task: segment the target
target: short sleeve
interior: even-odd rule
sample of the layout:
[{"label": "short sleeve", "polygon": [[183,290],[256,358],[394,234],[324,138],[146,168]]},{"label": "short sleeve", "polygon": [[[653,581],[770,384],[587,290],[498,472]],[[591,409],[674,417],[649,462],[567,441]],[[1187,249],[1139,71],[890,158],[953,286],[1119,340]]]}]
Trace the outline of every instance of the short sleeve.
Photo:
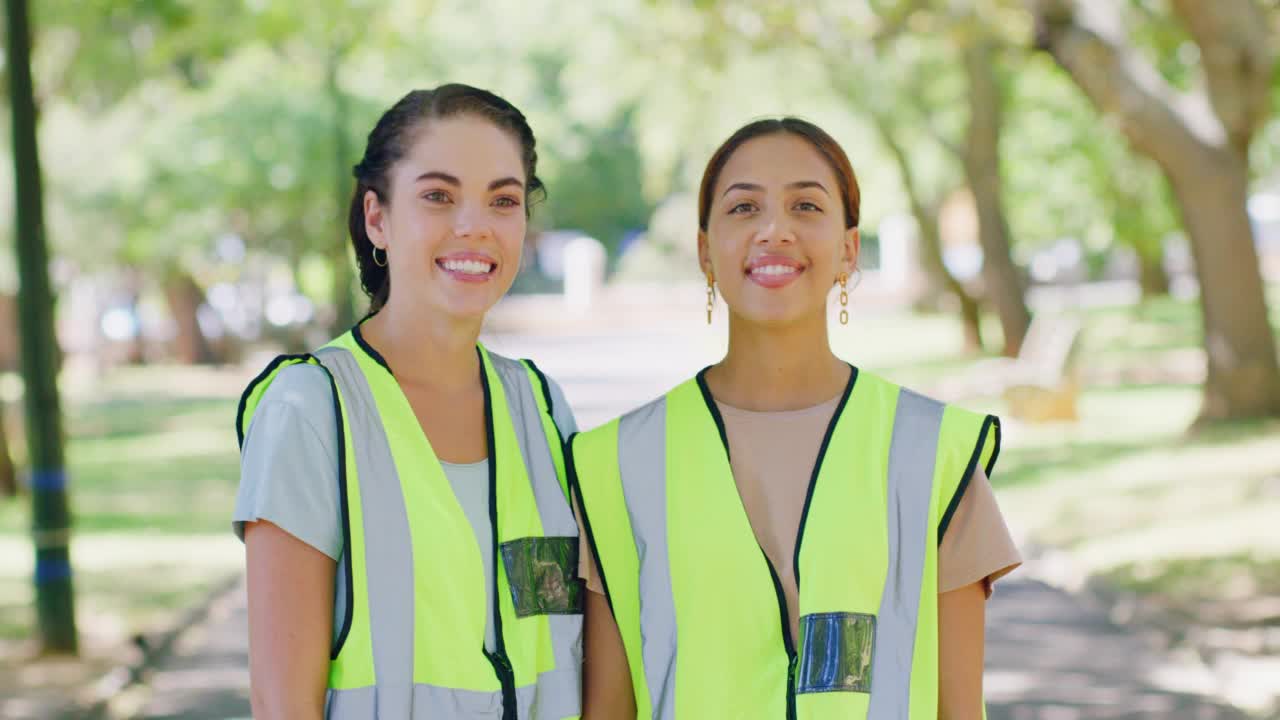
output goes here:
[{"label": "short sleeve", "polygon": [[989,598],[995,581],[1012,571],[1021,564],[1022,560],[997,503],[993,489],[983,469],[977,466],[942,539],[938,556],[938,591],[944,593],[981,581]]},{"label": "short sleeve", "polygon": [[573,434],[579,430],[572,409],[567,401],[559,384],[549,377],[546,377],[549,393],[551,397],[551,411],[552,417],[561,435],[562,442],[566,441]]},{"label": "short sleeve", "polygon": [[331,386],[326,372],[317,365],[299,364],[282,369],[264,393],[246,433],[241,456],[241,476],[233,518],[233,531],[243,540],[245,523],[262,520],[268,521],[335,560],[342,556],[343,544],[337,471],[337,426]]}]

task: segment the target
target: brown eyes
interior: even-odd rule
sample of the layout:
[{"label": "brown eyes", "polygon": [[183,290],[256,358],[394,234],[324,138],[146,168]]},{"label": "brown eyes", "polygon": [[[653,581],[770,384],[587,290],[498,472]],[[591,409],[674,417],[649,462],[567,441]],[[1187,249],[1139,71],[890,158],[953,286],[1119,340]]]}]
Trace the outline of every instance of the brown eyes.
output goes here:
[{"label": "brown eyes", "polygon": [[[443,204],[451,202],[451,198],[445,191],[439,190],[434,190],[425,193],[420,197],[429,202],[435,204]],[[507,209],[520,207],[520,201],[510,196],[499,196],[493,201],[493,205],[503,209]]]},{"label": "brown eyes", "polygon": [[[800,201],[794,204],[792,209],[804,212],[823,212],[821,207],[815,203],[808,201]],[[753,203],[745,202],[734,205],[729,209],[728,214],[744,214],[756,211],[756,207]]]}]

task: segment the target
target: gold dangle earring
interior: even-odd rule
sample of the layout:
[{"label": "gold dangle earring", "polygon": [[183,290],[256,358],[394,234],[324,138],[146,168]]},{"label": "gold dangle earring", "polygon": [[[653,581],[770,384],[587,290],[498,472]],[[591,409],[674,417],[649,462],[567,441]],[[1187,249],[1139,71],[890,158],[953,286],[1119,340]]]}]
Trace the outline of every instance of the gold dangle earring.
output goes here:
[{"label": "gold dangle earring", "polygon": [[707,324],[711,325],[715,298],[714,279],[712,273],[708,271],[706,274],[707,282],[707,303],[706,307],[707,319]]},{"label": "gold dangle earring", "polygon": [[839,316],[839,321],[841,325],[847,325],[848,321],[848,293],[847,288],[848,274],[842,272],[838,279],[841,289],[839,297],[841,308]]},{"label": "gold dangle earring", "polygon": [[379,267],[387,267],[388,261],[385,249],[383,249],[383,258],[381,262],[378,261],[378,250],[381,249],[374,245],[371,252],[372,259],[375,265]]}]

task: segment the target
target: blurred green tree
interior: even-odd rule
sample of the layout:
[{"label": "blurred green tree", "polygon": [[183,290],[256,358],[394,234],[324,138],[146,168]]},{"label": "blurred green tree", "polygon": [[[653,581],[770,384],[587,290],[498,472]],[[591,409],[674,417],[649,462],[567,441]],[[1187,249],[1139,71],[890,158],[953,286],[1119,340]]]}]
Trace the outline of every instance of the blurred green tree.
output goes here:
[{"label": "blurred green tree", "polygon": [[1076,0],[1028,0],[1036,21],[1036,42],[1065,69],[1106,117],[1119,125],[1135,149],[1160,165],[1178,202],[1192,248],[1200,287],[1208,368],[1200,421],[1280,415],[1280,366],[1267,311],[1256,245],[1247,209],[1250,143],[1272,109],[1270,91],[1275,69],[1267,11],[1251,0],[1221,0],[1211,3],[1188,0],[1172,0],[1170,8],[1192,37],[1185,53],[1196,55],[1204,88],[1181,89],[1160,72],[1161,68],[1141,56],[1126,28],[1123,7],[1100,3],[1084,5]]}]

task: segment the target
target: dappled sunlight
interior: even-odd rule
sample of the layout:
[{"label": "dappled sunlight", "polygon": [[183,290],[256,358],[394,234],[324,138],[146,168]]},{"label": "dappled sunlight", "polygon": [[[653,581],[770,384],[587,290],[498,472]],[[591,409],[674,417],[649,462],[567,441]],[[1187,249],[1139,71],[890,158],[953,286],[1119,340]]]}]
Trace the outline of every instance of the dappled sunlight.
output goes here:
[{"label": "dappled sunlight", "polygon": [[[90,442],[76,449],[71,460],[73,467],[77,463],[101,463],[124,453],[135,461],[142,462],[172,461],[179,458],[197,461],[203,456],[224,457],[229,446],[234,451],[236,440],[234,430],[229,428],[215,430],[188,427],[171,429],[141,437],[114,440],[108,445],[96,445]],[[234,415],[226,419],[226,425],[233,426]]]},{"label": "dappled sunlight", "polygon": [[[230,532],[241,467],[235,425],[240,392],[278,355],[311,352],[361,319],[383,278],[361,232],[360,183],[374,188],[399,244],[382,258],[434,303],[436,279],[413,278],[413,235],[488,243],[466,152],[435,159],[420,117],[379,116],[409,90],[453,81],[489,90],[518,107],[525,188],[544,182],[499,262],[511,290],[480,320],[393,303],[391,343],[408,329],[479,328],[486,348],[535,361],[562,389],[583,431],[650,401],[725,356],[730,328],[751,328],[755,302],[787,309],[754,329],[760,380],[823,354],[821,324],[837,357],[925,395],[1003,420],[992,486],[1026,560],[989,601],[987,689],[991,720],[1243,720],[1226,702],[1274,716],[1280,695],[1280,384],[1267,340],[1280,337],[1280,81],[1267,40],[1280,36],[1280,8],[1266,2],[913,1],[739,2],[379,0],[124,3],[10,0],[0,32],[25,33],[4,61],[10,173],[0,174],[0,215],[13,239],[0,252],[0,623],[0,718],[26,720],[68,717],[225,720],[249,715],[244,546]],[[716,203],[699,215],[699,184],[714,148],[750,119],[787,114],[817,122],[850,157],[858,191],[840,167],[802,178],[745,177],[750,215]],[[420,225],[400,221],[404,149],[414,162],[461,177]],[[37,659],[35,543],[55,550],[39,572],[44,608],[69,640],[77,623],[83,658]],[[787,255],[743,305],[723,250]],[[76,616],[59,552],[69,536]],[[775,168],[793,167],[779,143]]]},{"label": "dappled sunlight", "polygon": [[1053,720],[1069,718],[1168,718],[1243,719],[1243,715],[1223,705],[1210,704],[1191,693],[1217,687],[1205,669],[1192,662],[1172,666],[1185,678],[1192,677],[1173,693],[1156,680],[1171,678],[1173,671],[1162,665],[1157,650],[1138,636],[1116,633],[1110,620],[1097,609],[1081,609],[1069,595],[1031,581],[1012,579],[1000,583],[988,607],[987,654],[988,672],[984,687],[988,704],[988,717],[994,720]]},{"label": "dappled sunlight", "polygon": [[[77,569],[102,572],[162,566],[169,568],[165,573],[176,578],[200,576],[203,570],[242,566],[243,560],[243,545],[231,534],[229,520],[226,533],[214,535],[197,535],[132,533],[81,533],[73,536],[73,561]],[[24,575],[32,571],[33,556],[29,539],[22,537],[0,535],[0,577]]]}]

